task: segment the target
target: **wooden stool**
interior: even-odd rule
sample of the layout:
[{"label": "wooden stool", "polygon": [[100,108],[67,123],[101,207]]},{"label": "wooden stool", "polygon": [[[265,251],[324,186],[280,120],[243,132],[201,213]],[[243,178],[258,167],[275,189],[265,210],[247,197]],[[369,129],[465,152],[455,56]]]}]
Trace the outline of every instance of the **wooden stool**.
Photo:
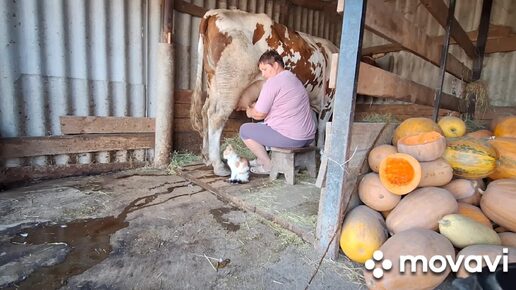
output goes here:
[{"label": "wooden stool", "polygon": [[272,166],[270,174],[270,180],[276,180],[279,173],[284,173],[287,184],[294,185],[295,181],[295,167],[306,168],[311,177],[316,177],[316,166],[315,153],[316,147],[310,146],[309,147],[295,148],[283,148],[271,147],[271,158]]}]

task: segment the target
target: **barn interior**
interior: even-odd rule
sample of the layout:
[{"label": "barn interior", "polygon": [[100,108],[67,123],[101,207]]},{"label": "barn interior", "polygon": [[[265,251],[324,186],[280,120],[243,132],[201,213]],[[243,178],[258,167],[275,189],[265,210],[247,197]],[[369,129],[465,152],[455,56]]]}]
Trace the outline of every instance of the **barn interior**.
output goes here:
[{"label": "barn interior", "polygon": [[[506,116],[516,116],[515,80],[512,74],[516,65],[516,5],[515,1],[397,0],[187,0],[85,1],[28,0],[7,2],[0,7],[0,185],[0,273],[0,288],[197,288],[278,288],[349,289],[375,288],[364,280],[363,265],[347,257],[339,246],[340,231],[346,214],[362,203],[357,193],[361,179],[370,172],[367,155],[378,145],[389,144],[399,123],[420,116],[436,120],[448,115],[463,118],[468,132],[490,128],[490,124]],[[294,186],[287,184],[284,176],[272,181],[266,176],[252,175],[249,184],[229,184],[224,177],[216,176],[200,155],[203,139],[192,127],[189,113],[197,70],[199,26],[203,14],[212,9],[237,9],[253,13],[262,13],[294,30],[327,39],[341,49],[331,60],[335,93],[332,128],[323,151],[317,153],[317,176],[309,176],[304,170],[296,174]],[[242,112],[234,112],[224,125],[223,143],[236,142],[240,125],[251,120]],[[438,289],[453,289],[454,274],[449,274]],[[516,262],[516,250],[510,251],[509,261]]]}]

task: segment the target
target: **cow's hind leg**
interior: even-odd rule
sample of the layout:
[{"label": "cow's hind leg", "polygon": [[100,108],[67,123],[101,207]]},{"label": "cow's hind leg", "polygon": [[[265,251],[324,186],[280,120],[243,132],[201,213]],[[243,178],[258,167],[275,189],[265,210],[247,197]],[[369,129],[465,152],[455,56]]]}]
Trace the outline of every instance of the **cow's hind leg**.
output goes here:
[{"label": "cow's hind leg", "polygon": [[233,109],[232,107],[217,106],[215,102],[212,102],[208,110],[208,127],[209,149],[209,159],[216,175],[221,176],[226,176],[230,175],[230,171],[226,168],[220,157],[220,144],[222,132],[226,121],[231,113]]},{"label": "cow's hind leg", "polygon": [[209,147],[210,139],[209,141],[208,118],[208,111],[210,104],[210,99],[206,97],[206,100],[203,106],[202,111],[203,133],[202,131],[203,138],[203,142],[202,149],[201,153],[205,162],[206,165],[211,165],[211,161],[209,157]]}]

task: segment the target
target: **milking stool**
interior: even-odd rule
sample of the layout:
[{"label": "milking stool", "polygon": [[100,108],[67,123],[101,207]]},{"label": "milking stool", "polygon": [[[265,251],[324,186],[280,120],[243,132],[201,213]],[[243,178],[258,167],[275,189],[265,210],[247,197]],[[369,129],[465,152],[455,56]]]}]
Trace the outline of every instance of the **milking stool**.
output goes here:
[{"label": "milking stool", "polygon": [[295,181],[295,170],[297,166],[301,169],[306,168],[311,177],[316,177],[316,166],[315,153],[316,147],[312,146],[297,148],[287,148],[271,147],[271,161],[272,165],[270,173],[270,180],[276,180],[279,173],[283,173],[287,184],[294,185]]}]

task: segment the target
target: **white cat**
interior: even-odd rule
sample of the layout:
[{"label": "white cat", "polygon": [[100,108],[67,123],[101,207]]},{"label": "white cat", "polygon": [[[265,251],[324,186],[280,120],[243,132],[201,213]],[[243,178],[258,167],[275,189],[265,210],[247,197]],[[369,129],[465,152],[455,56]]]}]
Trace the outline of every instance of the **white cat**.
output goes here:
[{"label": "white cat", "polygon": [[249,182],[249,164],[248,160],[240,156],[236,153],[231,145],[228,145],[223,153],[223,157],[226,161],[231,170],[231,176],[228,180],[228,182],[233,183],[245,183]]}]

